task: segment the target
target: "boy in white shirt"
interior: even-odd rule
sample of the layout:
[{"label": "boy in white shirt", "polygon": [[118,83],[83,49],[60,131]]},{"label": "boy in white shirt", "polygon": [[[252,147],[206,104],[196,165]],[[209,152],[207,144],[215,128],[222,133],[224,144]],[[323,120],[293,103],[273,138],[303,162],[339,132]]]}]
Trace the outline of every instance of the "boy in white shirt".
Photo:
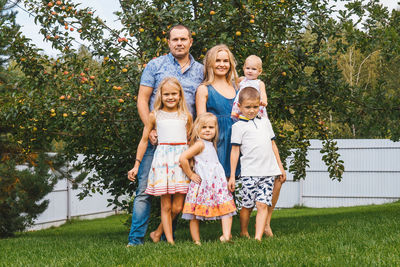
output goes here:
[{"label": "boy in white shirt", "polygon": [[256,117],[258,113],[260,104],[260,94],[255,88],[247,87],[241,90],[239,97],[239,107],[242,114],[239,119],[232,127],[232,134],[231,141],[232,145],[231,156],[231,176],[229,180],[228,187],[233,192],[235,188],[235,173],[240,153],[240,151],[242,155],[240,159],[242,187],[239,192],[242,199],[242,208],[240,212],[241,236],[249,237],[248,226],[251,213],[255,205],[257,207],[255,239],[261,241],[267,221],[268,210],[268,206],[272,206],[272,194],[275,176],[283,176],[286,180],[286,174],[281,162],[278,149],[275,143],[275,136],[269,119]]}]

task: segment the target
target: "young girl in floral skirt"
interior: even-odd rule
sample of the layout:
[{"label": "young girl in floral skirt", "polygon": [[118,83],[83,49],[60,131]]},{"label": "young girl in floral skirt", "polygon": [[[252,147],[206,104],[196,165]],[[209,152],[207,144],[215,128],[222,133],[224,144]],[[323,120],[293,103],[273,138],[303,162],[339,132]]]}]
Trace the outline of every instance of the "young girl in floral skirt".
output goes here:
[{"label": "young girl in floral skirt", "polygon": [[[190,220],[190,230],[193,241],[200,246],[199,220],[216,220],[220,219],[222,222],[222,230],[223,234],[220,238],[220,242],[226,242],[230,240],[231,236],[232,216],[236,214],[236,209],[232,195],[229,191],[225,173],[223,168],[218,159],[216,149],[216,145],[218,138],[218,125],[216,116],[211,113],[203,113],[197,117],[194,123],[191,135],[190,148],[181,154],[180,161],[183,170],[190,180],[189,188],[184,205],[182,218]],[[194,158],[194,171],[192,171],[189,161]]]},{"label": "young girl in floral skirt", "polygon": [[160,83],[154,105],[154,109],[150,114],[149,119],[144,128],[141,140],[138,146],[135,164],[133,169],[128,172],[128,178],[133,181],[138,172],[139,167],[147,146],[150,131],[155,128],[157,132],[158,140],[158,145],[155,152],[149,175],[146,193],[152,195],[161,197],[161,224],[150,236],[154,242],[158,242],[163,232],[168,242],[174,244],[172,229],[172,221],[182,210],[183,204],[188,187],[190,181],[183,172],[179,165],[179,159],[183,151],[187,150],[187,135],[191,128],[192,122],[192,117],[187,108],[182,87],[178,80],[172,77],[167,77]]}]

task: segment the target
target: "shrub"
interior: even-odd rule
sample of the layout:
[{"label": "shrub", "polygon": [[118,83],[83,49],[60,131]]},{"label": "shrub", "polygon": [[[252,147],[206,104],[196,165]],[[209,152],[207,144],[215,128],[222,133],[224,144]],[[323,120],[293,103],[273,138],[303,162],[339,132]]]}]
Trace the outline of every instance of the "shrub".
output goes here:
[{"label": "shrub", "polygon": [[12,236],[15,232],[22,231],[33,224],[35,218],[47,208],[49,200],[42,200],[53,188],[57,180],[57,176],[49,172],[50,167],[52,163],[47,156],[43,154],[37,155],[33,154],[27,159],[31,162],[27,165],[30,167],[23,170],[17,170],[17,159],[10,159],[8,155],[4,155],[0,164],[0,237]]}]

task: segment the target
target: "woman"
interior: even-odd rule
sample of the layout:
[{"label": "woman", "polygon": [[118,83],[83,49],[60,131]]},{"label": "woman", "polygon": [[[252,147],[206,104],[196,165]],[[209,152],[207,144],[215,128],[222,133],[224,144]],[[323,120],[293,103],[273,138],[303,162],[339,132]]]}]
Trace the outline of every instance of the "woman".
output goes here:
[{"label": "woman", "polygon": [[[226,45],[222,44],[212,47],[207,53],[204,60],[204,78],[203,82],[198,88],[196,94],[196,105],[197,115],[207,112],[210,112],[217,116],[220,134],[217,146],[217,151],[220,162],[224,168],[226,177],[230,177],[230,163],[231,141],[231,130],[233,122],[231,115],[232,106],[237,92],[238,76],[235,68],[236,64],[234,57]],[[241,172],[239,167],[236,171],[236,177]]]}]

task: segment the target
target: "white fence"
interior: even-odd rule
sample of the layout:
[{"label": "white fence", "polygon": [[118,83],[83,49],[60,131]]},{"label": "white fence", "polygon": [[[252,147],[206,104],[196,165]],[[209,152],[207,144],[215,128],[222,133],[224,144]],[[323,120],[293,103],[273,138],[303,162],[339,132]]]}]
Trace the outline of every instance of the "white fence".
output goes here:
[{"label": "white fence", "polygon": [[[359,140],[345,139],[347,140],[337,140],[340,154],[345,166],[345,171],[341,182],[330,180],[327,169],[322,160],[321,147],[321,141],[311,139],[311,145],[308,156],[310,166],[307,170],[307,176],[305,180],[293,182],[293,177],[289,172],[287,182],[282,186],[280,198],[277,204],[277,208],[288,208],[297,205],[303,205],[309,207],[331,207],[379,204],[400,200],[400,142],[393,142],[389,140],[377,140],[373,139]],[[72,190],[69,182],[65,180],[59,182],[52,193],[47,196],[50,201],[48,209],[37,218],[34,230],[64,223],[68,219],[76,217],[103,217],[115,213],[111,207],[107,207],[107,199],[112,197],[107,194],[101,195],[97,193],[93,196],[80,201],[76,196],[82,189]]]},{"label": "white fence", "polygon": [[[34,230],[46,228],[52,226],[57,226],[65,223],[67,220],[75,218],[84,218],[89,219],[94,218],[105,217],[116,213],[112,206],[107,207],[108,203],[107,199],[113,198],[110,194],[104,193],[102,194],[98,193],[94,193],[92,197],[87,197],[80,201],[77,195],[82,192],[82,188],[72,189],[72,185],[66,178],[58,182],[52,192],[47,195],[45,199],[49,200],[48,208],[35,220],[35,225],[29,229]],[[76,177],[79,173],[72,173],[72,177]],[[77,161],[80,161],[84,158],[80,155]],[[92,176],[92,173],[88,174]]]},{"label": "white fence", "polygon": [[294,182],[292,174],[288,174],[287,182],[283,185],[277,207],[285,208],[297,205],[303,205],[309,207],[328,207],[351,206],[374,204],[380,204],[388,202],[392,202],[400,199],[400,142],[393,142],[389,140],[375,139],[341,139],[336,140],[339,148],[338,152],[344,162],[345,171],[341,182],[330,180],[327,168],[322,160],[322,155],[320,151],[322,147],[322,142],[317,140],[311,140],[311,145],[308,155],[310,168],[307,168],[306,179]]}]

